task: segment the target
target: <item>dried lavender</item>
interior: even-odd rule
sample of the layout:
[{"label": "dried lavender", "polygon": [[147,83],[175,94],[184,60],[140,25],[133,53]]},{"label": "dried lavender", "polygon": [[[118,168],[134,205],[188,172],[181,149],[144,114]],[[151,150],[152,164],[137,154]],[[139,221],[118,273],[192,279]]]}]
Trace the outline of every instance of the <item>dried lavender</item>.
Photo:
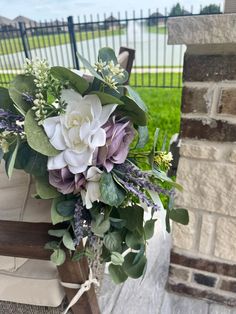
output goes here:
[{"label": "dried lavender", "polygon": [[91,231],[90,224],[91,226],[91,216],[89,211],[83,206],[82,199],[80,198],[78,198],[77,203],[76,201],[74,216],[75,228],[74,226],[75,239],[74,241],[75,245],[79,245],[80,241],[83,239],[85,231],[88,235],[88,238],[92,240],[90,241],[93,241],[92,237],[93,235]]},{"label": "dried lavender", "polygon": [[138,189],[133,183],[127,182],[118,177],[119,182],[124,186],[126,190],[127,190],[138,197],[141,202],[145,203],[148,207],[152,207],[154,210],[158,210],[160,209],[158,205],[156,204],[154,204],[154,202],[146,196],[147,195]]},{"label": "dried lavender", "polygon": [[23,123],[24,119],[22,116],[11,113],[11,112],[0,109],[0,130],[1,132],[8,131],[6,132],[11,132],[19,134],[23,132],[24,130]]}]

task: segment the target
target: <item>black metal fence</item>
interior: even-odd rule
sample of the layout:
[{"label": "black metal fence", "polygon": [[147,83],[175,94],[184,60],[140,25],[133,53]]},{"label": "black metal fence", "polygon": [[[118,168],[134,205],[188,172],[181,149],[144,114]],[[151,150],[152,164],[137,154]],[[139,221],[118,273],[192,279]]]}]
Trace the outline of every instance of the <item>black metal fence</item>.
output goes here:
[{"label": "black metal fence", "polygon": [[[131,85],[138,87],[181,87],[182,81],[182,76],[183,56],[185,49],[184,45],[168,46],[167,41],[167,21],[170,17],[166,12],[162,14],[157,11],[153,12],[149,10],[145,17],[143,11],[127,13],[122,17],[119,12],[117,15],[105,15],[101,18],[98,14],[96,20],[91,16],[87,19],[85,15],[82,21],[79,17],[76,20],[71,16],[65,20],[45,22],[20,23],[16,25],[0,25],[0,85],[7,85],[15,74],[21,72],[24,64],[25,58],[34,58],[47,59],[50,65],[59,65],[71,68],[80,69],[80,63],[76,52],[81,53],[92,65],[96,60],[98,51],[101,47],[110,46],[118,53],[120,46],[126,46],[136,50],[136,55],[130,81]],[[183,11],[185,15],[192,15],[191,12]]]}]

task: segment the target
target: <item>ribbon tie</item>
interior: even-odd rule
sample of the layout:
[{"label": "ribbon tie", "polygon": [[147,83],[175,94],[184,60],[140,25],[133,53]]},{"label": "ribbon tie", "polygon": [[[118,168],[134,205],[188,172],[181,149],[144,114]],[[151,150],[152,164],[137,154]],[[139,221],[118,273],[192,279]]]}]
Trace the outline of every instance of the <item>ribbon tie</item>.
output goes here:
[{"label": "ribbon tie", "polygon": [[72,299],[66,309],[63,313],[64,314],[68,313],[69,309],[75,304],[77,303],[80,298],[83,294],[85,292],[89,290],[90,290],[92,284],[99,286],[99,283],[97,279],[95,278],[93,278],[93,276],[91,268],[89,268],[89,278],[82,284],[78,284],[61,282],[61,285],[67,288],[74,289],[79,289],[78,291]]}]

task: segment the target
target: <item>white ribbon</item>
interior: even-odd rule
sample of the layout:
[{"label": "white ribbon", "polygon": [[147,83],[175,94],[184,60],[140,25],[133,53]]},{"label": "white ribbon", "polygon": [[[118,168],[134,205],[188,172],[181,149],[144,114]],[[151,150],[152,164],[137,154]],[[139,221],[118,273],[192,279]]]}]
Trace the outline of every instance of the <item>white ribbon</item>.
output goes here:
[{"label": "white ribbon", "polygon": [[93,278],[93,276],[91,268],[89,268],[89,278],[82,284],[78,284],[61,282],[61,285],[67,288],[74,289],[79,289],[75,296],[74,296],[64,312],[62,313],[65,314],[66,314],[73,305],[77,303],[80,298],[83,294],[85,292],[89,290],[90,290],[92,284],[99,286],[99,283],[97,279],[95,278]]}]

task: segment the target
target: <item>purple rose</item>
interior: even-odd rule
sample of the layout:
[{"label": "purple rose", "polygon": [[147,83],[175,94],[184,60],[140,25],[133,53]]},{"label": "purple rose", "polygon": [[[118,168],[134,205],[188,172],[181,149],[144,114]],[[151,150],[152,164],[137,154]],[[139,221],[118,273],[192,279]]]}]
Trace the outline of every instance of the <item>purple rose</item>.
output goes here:
[{"label": "purple rose", "polygon": [[106,143],[103,147],[99,147],[96,153],[96,165],[103,165],[109,173],[115,164],[119,164],[124,163],[127,157],[129,150],[129,146],[134,139],[135,133],[133,126],[131,122],[123,119],[116,120],[114,115],[104,126],[106,133]]},{"label": "purple rose", "polygon": [[83,174],[82,173],[78,174],[72,174],[67,167],[64,167],[64,168],[56,170],[50,170],[49,173],[49,183],[57,189],[60,193],[65,194],[75,193],[78,192],[84,187],[85,183],[85,178]]}]

